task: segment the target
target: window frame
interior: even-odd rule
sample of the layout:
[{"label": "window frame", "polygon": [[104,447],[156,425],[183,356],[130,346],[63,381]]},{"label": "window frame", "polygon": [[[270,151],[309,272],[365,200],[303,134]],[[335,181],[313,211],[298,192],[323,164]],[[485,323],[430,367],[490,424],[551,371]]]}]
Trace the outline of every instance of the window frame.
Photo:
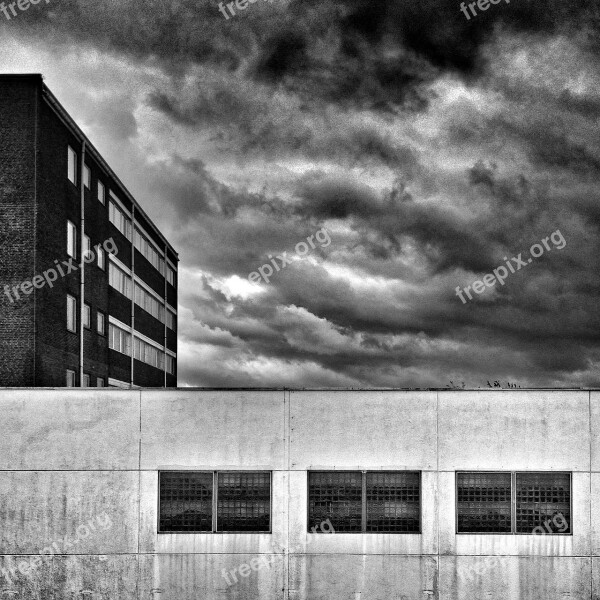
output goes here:
[{"label": "window frame", "polygon": [[[66,328],[68,332],[73,333],[77,333],[77,326],[78,322],[77,317],[77,298],[68,293],[66,296],[67,300],[66,323]],[[69,302],[72,301],[73,305],[73,329],[69,325]]]},{"label": "window frame", "polygon": [[96,262],[97,267],[103,271],[106,271],[106,253],[102,245],[98,244],[96,248],[97,249]]},{"label": "window frame", "polygon": [[[101,388],[106,387],[105,377],[96,377],[96,387]],[[101,386],[100,384],[99,386],[99,382],[102,382]]]},{"label": "window frame", "polygon": [[98,179],[97,182],[97,198],[100,203],[104,205],[106,204],[106,188],[104,184]]},{"label": "window frame", "polygon": [[[89,373],[84,373],[83,376],[81,388],[90,388],[91,386],[91,378]],[[87,385],[84,385],[84,382],[87,382]]]},{"label": "window frame", "polygon": [[[82,317],[83,326],[85,329],[92,330],[92,310],[90,304],[84,302],[84,305]],[[87,325],[86,323],[87,320]]]},{"label": "window frame", "polygon": [[[70,369],[66,369],[66,386],[64,387],[71,388],[77,387],[76,384],[76,373],[74,370]],[[72,385],[69,385],[69,378],[70,374],[72,377]]]},{"label": "window frame", "polygon": [[[76,151],[68,144],[67,151],[67,178],[73,185],[77,186],[78,176],[78,156]],[[71,169],[73,173],[73,178],[71,178]]]},{"label": "window frame", "polygon": [[[158,469],[157,488],[157,514],[156,531],[158,535],[223,535],[225,534],[272,535],[273,529],[273,470],[260,470],[232,469],[220,470],[192,469]],[[185,472],[211,474],[212,478],[211,519],[211,531],[161,531],[160,527],[161,521],[161,494],[160,479],[162,473],[187,473]],[[269,478],[269,530],[263,530],[243,531],[235,530],[217,530],[218,516],[218,484],[219,474],[231,474],[268,474]]]},{"label": "window frame", "polygon": [[[463,470],[455,471],[454,481],[455,485],[455,535],[490,536],[488,535],[509,536],[535,536],[539,534],[528,532],[518,532],[516,519],[517,505],[516,492],[517,494],[516,479],[518,474],[540,474],[569,475],[569,532],[547,532],[543,535],[573,536],[573,471],[526,471],[492,470],[487,470]],[[511,478],[511,532],[460,532],[458,529],[458,518],[459,514],[458,501],[458,473],[463,474],[510,474]]]},{"label": "window frame", "polygon": [[84,163],[83,170],[83,179],[84,187],[88,189],[89,190],[91,189],[91,185],[92,179],[91,169],[88,165]]},{"label": "window frame", "polygon": [[77,259],[77,228],[75,224],[71,221],[67,219],[67,240],[66,247],[67,255],[73,258]]},{"label": "window frame", "polygon": [[[307,470],[306,515],[306,532],[318,534],[324,532],[311,529],[310,500],[310,473],[361,473],[361,531],[340,531],[334,526],[334,533],[342,535],[422,535],[423,523],[423,502],[422,471],[418,470],[362,469],[313,469]],[[407,473],[418,474],[419,478],[419,524],[418,531],[413,532],[391,531],[367,531],[368,512],[367,501],[367,473]]]},{"label": "window frame", "polygon": [[[96,333],[101,336],[106,337],[107,333],[106,328],[106,317],[105,313],[99,310],[97,310],[96,329]],[[100,323],[102,323],[102,331],[100,331],[99,326]]]}]

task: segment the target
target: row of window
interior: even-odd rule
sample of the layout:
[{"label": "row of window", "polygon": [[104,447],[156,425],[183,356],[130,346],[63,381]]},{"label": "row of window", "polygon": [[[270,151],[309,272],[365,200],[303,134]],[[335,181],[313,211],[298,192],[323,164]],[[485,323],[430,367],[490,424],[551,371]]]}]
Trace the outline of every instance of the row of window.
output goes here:
[{"label": "row of window", "polygon": [[[135,292],[134,299],[135,303],[162,323],[165,323],[170,329],[175,330],[176,315],[169,309],[165,310],[164,304],[139,284],[135,282]],[[110,262],[109,267],[109,284],[120,293],[130,299],[132,298],[132,281],[131,277],[116,265]]]},{"label": "row of window", "polygon": [[[161,370],[165,370],[171,374],[175,373],[175,358],[136,336],[134,340],[134,358]],[[109,322],[109,337],[108,335],[109,348],[131,357],[131,334],[123,329]]]},{"label": "row of window", "polygon": [[[66,370],[66,387],[76,387],[76,372],[73,370]],[[91,387],[91,377],[89,374],[83,373],[82,387]],[[105,387],[105,379],[101,377],[96,377],[96,387]]]},{"label": "row of window", "polygon": [[[77,258],[77,228],[71,221],[67,221],[67,255],[73,258]],[[104,248],[98,244],[95,248],[97,253],[96,258],[96,264],[100,269],[105,270],[106,266],[106,254]],[[92,254],[92,250],[90,237],[84,234],[84,258]]]},{"label": "row of window", "polygon": [[[134,238],[134,245],[147,260],[165,277],[165,261],[146,238],[142,234],[136,230]],[[131,221],[121,209],[114,202],[109,201],[108,212],[109,210],[109,219],[122,234],[130,241],[132,240],[132,225]],[[77,154],[72,148],[68,147],[68,179],[75,185],[77,185]],[[86,188],[91,190],[91,169],[84,163],[83,181]],[[98,180],[97,195],[98,199],[102,204],[106,204],[106,189],[100,180]],[[175,285],[175,271],[166,264],[166,276],[167,280],[171,285]]]},{"label": "row of window", "polygon": [[[67,330],[76,333],[77,331],[77,299],[71,295],[67,295]],[[100,311],[97,311],[96,316],[96,332],[101,335],[106,335],[105,325],[106,321],[105,314]],[[83,326],[88,329],[92,329],[92,313],[90,305],[84,303],[82,319],[83,319]]]},{"label": "row of window", "polygon": [[[540,473],[522,472],[507,473],[457,472],[456,477],[456,533],[496,534],[501,533],[534,534],[538,533],[571,534],[571,474],[551,472]],[[308,476],[308,532],[323,532],[322,523],[329,521],[335,533],[420,533],[421,513],[421,473],[406,471],[309,471]],[[271,471],[234,472],[162,471],[159,475],[159,532],[269,532],[271,508]]]}]

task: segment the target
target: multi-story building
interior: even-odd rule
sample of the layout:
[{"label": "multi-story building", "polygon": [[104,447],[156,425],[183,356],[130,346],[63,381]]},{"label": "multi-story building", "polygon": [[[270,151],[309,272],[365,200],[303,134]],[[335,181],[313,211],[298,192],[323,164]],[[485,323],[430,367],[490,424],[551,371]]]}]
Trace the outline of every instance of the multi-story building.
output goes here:
[{"label": "multi-story building", "polygon": [[0,386],[133,387],[175,387],[177,380],[177,253],[44,83],[41,75],[0,75],[0,238],[3,244],[0,259]]}]

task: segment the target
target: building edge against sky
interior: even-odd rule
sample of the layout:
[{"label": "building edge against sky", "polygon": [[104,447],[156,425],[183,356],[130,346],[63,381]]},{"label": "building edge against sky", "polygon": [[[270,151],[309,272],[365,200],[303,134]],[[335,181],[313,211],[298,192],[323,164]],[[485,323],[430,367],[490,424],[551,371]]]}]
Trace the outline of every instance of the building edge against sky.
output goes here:
[{"label": "building edge against sky", "polygon": [[0,260],[0,386],[171,387],[177,386],[177,253],[47,87],[40,75],[0,75],[0,227],[3,239]]}]

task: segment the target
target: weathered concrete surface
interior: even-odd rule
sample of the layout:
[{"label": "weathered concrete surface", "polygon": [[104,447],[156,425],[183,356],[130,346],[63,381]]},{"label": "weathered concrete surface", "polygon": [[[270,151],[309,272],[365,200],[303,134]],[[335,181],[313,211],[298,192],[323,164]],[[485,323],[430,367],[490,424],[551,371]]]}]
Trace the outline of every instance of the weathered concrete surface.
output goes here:
[{"label": "weathered concrete surface", "polygon": [[[472,391],[428,392],[328,391],[62,390],[0,390],[0,570],[0,598],[119,600],[439,600],[600,600],[600,393],[583,391]],[[573,536],[455,535],[455,470],[563,470],[573,472]],[[422,471],[422,530],[419,535],[355,534],[321,535],[307,533],[307,469],[409,469]],[[159,469],[261,469],[273,471],[272,534],[157,534],[158,476]],[[55,542],[59,548],[51,557],[43,550]],[[17,571],[22,562],[27,576]]]}]

